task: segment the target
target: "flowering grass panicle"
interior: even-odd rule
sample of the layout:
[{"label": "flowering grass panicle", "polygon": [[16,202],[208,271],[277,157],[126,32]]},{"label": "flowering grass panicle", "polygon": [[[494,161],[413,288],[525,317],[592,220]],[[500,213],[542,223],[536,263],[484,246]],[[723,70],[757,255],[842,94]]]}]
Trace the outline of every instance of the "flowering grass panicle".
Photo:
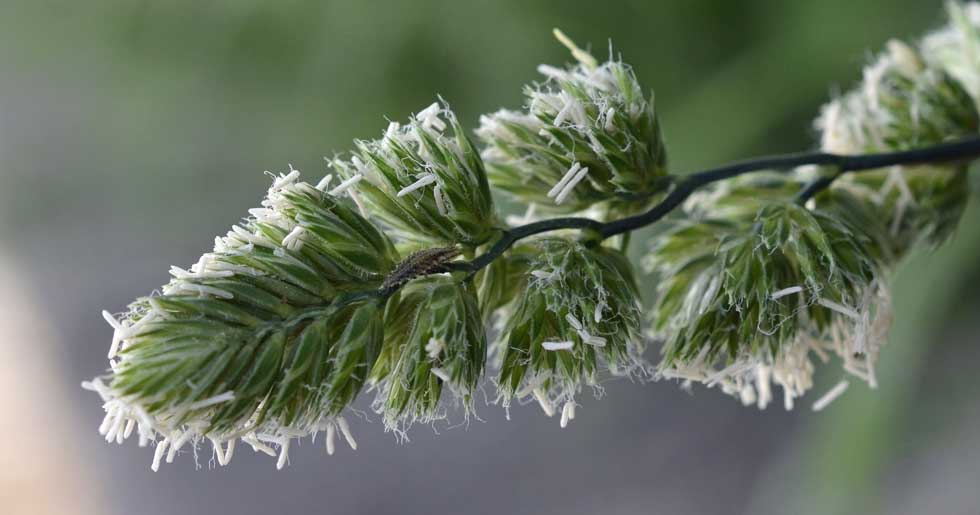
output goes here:
[{"label": "flowering grass panicle", "polygon": [[[123,315],[102,314],[113,329],[107,374],[82,384],[100,395],[106,415],[98,431],[110,442],[138,435],[140,446],[156,443],[152,469],[210,441],[217,465],[227,464],[238,441],[287,465],[292,441],[324,431],[326,452],[333,454],[339,436],[357,448],[344,414],[365,387],[374,391],[373,409],[399,438],[415,422],[432,423],[449,418],[449,406],[461,407],[465,421],[475,414],[475,396],[489,365],[499,404],[533,399],[564,428],[576,416],[577,398],[586,386],[601,394],[602,375],[670,378],[717,387],[747,404],[765,408],[781,390],[786,409],[811,388],[818,363],[839,360],[844,371],[876,387],[876,361],[886,340],[891,316],[887,276],[901,257],[918,244],[939,244],[955,229],[968,194],[965,160],[980,157],[976,95],[980,66],[976,59],[978,7],[949,5],[954,24],[925,39],[922,52],[896,41],[867,68],[858,87],[825,105],[817,123],[824,152],[767,157],[682,176],[668,176],[657,114],[629,66],[612,58],[603,64],[556,31],[577,62],[568,68],[539,67],[546,80],[526,89],[528,104],[523,112],[502,111],[483,117],[477,133],[487,146],[479,153],[445,103],[434,103],[373,141],[358,141],[352,155],[328,161],[341,180],[329,176],[309,185],[295,168],[276,176],[263,202],[188,269],[171,267],[172,278],[158,293],[136,300]],[[645,263],[656,281],[656,300],[644,310],[628,253],[631,232],[665,219],[667,228],[651,237]],[[506,227],[499,222],[490,189],[492,185],[526,203],[527,213]],[[662,343],[660,365],[651,368],[641,355],[649,338]],[[844,379],[812,404],[819,411],[850,387]],[[540,217],[544,214],[576,212],[578,216]]]}]

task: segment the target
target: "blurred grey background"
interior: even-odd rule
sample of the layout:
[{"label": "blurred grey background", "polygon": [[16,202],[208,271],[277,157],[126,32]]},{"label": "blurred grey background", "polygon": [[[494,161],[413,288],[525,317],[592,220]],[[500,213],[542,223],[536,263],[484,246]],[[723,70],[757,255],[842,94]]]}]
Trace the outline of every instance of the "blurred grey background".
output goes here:
[{"label": "blurred grey background", "polygon": [[[879,392],[857,384],[825,412],[746,409],[716,391],[683,392],[674,384],[609,383],[605,399],[585,399],[575,423],[563,431],[533,405],[514,409],[508,422],[499,407],[483,407],[469,428],[415,427],[401,445],[377,423],[353,422],[361,449],[327,457],[320,445],[295,448],[289,468],[277,473],[272,460],[241,450],[229,468],[196,470],[188,454],[152,474],[150,449],[106,444],[95,431],[103,415],[96,395],[80,390],[79,382],[102,372],[111,331],[98,314],[101,309],[117,310],[166,281],[169,264],[188,265],[258,201],[269,182],[262,170],[284,170],[289,162],[312,178],[324,173],[323,156],[350,149],[352,139],[379,136],[390,119],[402,119],[443,95],[471,128],[481,113],[521,104],[521,85],[536,77],[535,65],[570,60],[549,32],[556,25],[604,57],[610,37],[646,87],[656,90],[673,169],[677,173],[752,155],[813,148],[811,119],[833,90],[856,81],[869,53],[891,37],[914,37],[943,22],[941,3],[918,0],[861,2],[699,1],[402,2],[114,1],[59,2],[2,0],[0,4],[0,496],[0,513],[212,514],[304,513],[713,514],[764,513],[980,513],[979,319],[980,210],[974,200],[955,240],[937,252],[912,257],[895,278],[896,319],[891,344],[882,357]],[[816,396],[840,377],[830,366],[820,374]]]}]

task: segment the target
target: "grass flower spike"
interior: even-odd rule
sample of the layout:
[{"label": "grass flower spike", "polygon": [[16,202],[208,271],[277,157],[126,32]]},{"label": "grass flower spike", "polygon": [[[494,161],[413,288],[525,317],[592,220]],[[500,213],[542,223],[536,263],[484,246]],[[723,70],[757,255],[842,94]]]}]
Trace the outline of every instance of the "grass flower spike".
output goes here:
[{"label": "grass flower spike", "polygon": [[[967,168],[980,154],[979,6],[950,4],[951,25],[925,38],[920,49],[895,41],[865,69],[861,83],[824,106],[816,122],[822,151],[763,157],[685,175],[667,175],[666,152],[652,98],[645,97],[630,66],[617,59],[601,62],[556,31],[577,62],[565,69],[542,65],[543,82],[526,88],[526,108],[481,116],[478,150],[444,101],[431,104],[404,123],[391,122],[380,140],[356,141],[353,153],[327,161],[340,180],[301,181],[298,169],[276,175],[264,201],[189,268],[171,267],[172,278],[160,291],[134,301],[122,315],[102,312],[112,329],[108,373],[82,384],[102,397],[105,418],[98,431],[110,442],[137,435],[140,446],[155,445],[152,469],[210,443],[215,464],[228,464],[238,444],[275,457],[279,469],[288,464],[293,441],[322,432],[330,455],[340,438],[357,448],[344,414],[366,389],[386,429],[403,438],[411,424],[444,422],[458,408],[465,422],[476,416],[478,391],[484,387],[509,413],[514,401],[534,401],[565,428],[575,417],[583,389],[600,395],[603,376],[667,379],[716,387],[747,405],[764,408],[780,397],[787,410],[812,388],[818,364],[839,361],[843,374],[877,387],[876,364],[890,327],[889,274],[911,249],[941,244],[955,228],[969,196]],[[644,308],[629,254],[632,232],[662,222],[649,238],[645,263],[654,296]],[[491,186],[524,204],[525,216],[502,219],[495,209]],[[850,377],[827,390],[810,406],[819,412],[851,387]],[[659,365],[649,366],[642,352],[652,340],[662,353]]]}]

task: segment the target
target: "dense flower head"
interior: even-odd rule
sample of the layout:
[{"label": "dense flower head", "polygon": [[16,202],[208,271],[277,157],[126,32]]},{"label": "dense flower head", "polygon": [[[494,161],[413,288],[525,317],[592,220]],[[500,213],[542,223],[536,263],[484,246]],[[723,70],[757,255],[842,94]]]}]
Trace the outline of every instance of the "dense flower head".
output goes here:
[{"label": "dense flower head", "polygon": [[812,386],[812,354],[825,360],[827,351],[843,357],[849,371],[873,382],[873,364],[888,324],[887,303],[883,302],[880,272],[863,233],[837,217],[787,202],[772,202],[761,208],[754,218],[710,219],[677,223],[655,242],[646,265],[660,277],[658,300],[652,311],[653,335],[665,341],[660,369],[661,376],[718,385],[727,393],[740,396],[745,403],[764,407],[771,399],[770,379],[783,387],[787,407]]},{"label": "dense flower head", "polygon": [[638,294],[629,262],[618,251],[604,247],[590,247],[578,242],[557,238],[547,238],[536,242],[536,253],[528,268],[527,285],[499,339],[501,364],[498,382],[501,398],[505,406],[514,398],[534,397],[548,416],[554,414],[554,405],[563,405],[562,426],[573,416],[576,396],[584,384],[598,388],[598,373],[606,371],[615,375],[642,375],[645,371],[639,358],[642,347]]},{"label": "dense flower head", "polygon": [[121,442],[138,428],[141,446],[157,437],[154,470],[165,456],[168,463],[185,444],[211,440],[220,465],[228,461],[238,438],[260,451],[274,454],[270,445],[279,446],[280,467],[285,464],[291,439],[324,430],[333,436],[338,429],[350,438],[342,412],[360,390],[381,347],[382,307],[375,298],[360,299],[355,292],[378,287],[398,258],[390,241],[349,204],[299,179],[298,170],[277,176],[260,208],[224,237],[216,238],[215,247],[188,270],[173,266],[171,280],[159,294],[137,300],[121,318],[105,313],[115,332],[109,355],[112,374],[86,384],[104,398],[107,417],[101,429],[108,439]]},{"label": "dense flower head", "polygon": [[445,103],[433,103],[411,118],[407,124],[391,122],[382,139],[356,142],[357,149],[348,160],[336,159],[329,162],[349,186],[352,197],[363,204],[365,216],[376,217],[393,230],[400,241],[434,243],[459,243],[478,246],[493,236],[496,217],[484,166],[479,154],[460,126],[455,115]]},{"label": "dense flower head", "polygon": [[564,69],[542,64],[537,70],[546,78],[543,82],[525,88],[527,103],[525,111],[502,110],[482,117],[477,134],[486,144],[483,154],[493,185],[525,201],[539,204],[553,211],[578,211],[602,201],[624,202],[647,198],[665,188],[666,156],[653,99],[645,96],[630,66],[617,59],[599,64],[591,55],[576,47],[557,31],[561,40],[570,46],[577,63]]},{"label": "dense flower head", "polygon": [[[892,40],[887,51],[865,69],[861,85],[825,106],[815,125],[821,132],[822,150],[844,154],[905,150],[977,134],[980,119],[974,101],[960,83],[944,70],[923,59],[918,51],[903,43]],[[847,190],[877,207],[878,217],[886,225],[891,241],[892,253],[897,259],[920,240],[935,245],[945,240],[956,225],[965,206],[968,194],[966,170],[961,164],[893,167],[875,172],[845,175],[835,182],[834,188]]]},{"label": "dense flower head", "polygon": [[440,398],[444,389],[448,389],[463,405],[467,416],[473,408],[474,393],[482,376],[486,357],[486,337],[478,303],[471,287],[446,276],[433,276],[408,283],[390,303],[385,316],[385,347],[371,374],[378,392],[375,402],[376,410],[383,415],[387,427],[398,431],[416,421],[428,423],[446,416],[440,410]]},{"label": "dense flower head", "polygon": [[943,70],[960,82],[974,100],[980,99],[980,3],[974,2],[963,4],[956,1],[950,1],[946,4],[951,24],[926,36],[921,43],[923,58],[932,65]]}]

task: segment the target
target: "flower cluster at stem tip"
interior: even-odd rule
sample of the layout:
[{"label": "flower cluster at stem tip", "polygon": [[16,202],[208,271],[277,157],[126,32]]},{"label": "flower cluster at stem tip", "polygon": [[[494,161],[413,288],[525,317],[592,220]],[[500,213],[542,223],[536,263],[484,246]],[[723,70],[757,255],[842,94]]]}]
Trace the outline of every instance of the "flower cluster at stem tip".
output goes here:
[{"label": "flower cluster at stem tip", "polygon": [[[105,416],[99,432],[118,444],[135,434],[141,446],[154,445],[153,469],[209,442],[215,464],[228,464],[238,442],[288,465],[292,441],[321,433],[329,455],[340,439],[357,448],[347,420],[360,393],[372,392],[371,408],[399,438],[414,423],[434,424],[461,410],[464,421],[474,417],[480,391],[509,411],[513,402],[535,402],[564,427],[575,417],[583,389],[601,395],[604,376],[701,383],[763,409],[779,396],[788,410],[812,387],[817,364],[839,360],[844,373],[877,387],[876,364],[890,326],[889,277],[896,264],[916,246],[938,246],[954,231],[969,196],[965,163],[898,165],[854,174],[829,166],[754,173],[712,182],[688,195],[645,248],[642,263],[656,289],[652,302],[643,305],[626,238],[612,239],[596,228],[647,210],[682,186],[668,171],[665,146],[652,94],[645,94],[630,66],[612,54],[603,63],[556,31],[575,61],[569,66],[540,65],[544,79],[525,88],[526,106],[481,116],[475,145],[442,98],[402,122],[390,122],[380,139],[355,141],[355,151],[327,159],[329,173],[310,184],[293,167],[273,177],[263,202],[189,268],[171,267],[171,280],[158,292],[136,300],[121,314],[102,313],[113,329],[107,373],[82,384],[102,397]],[[980,121],[980,4],[950,4],[951,24],[927,36],[917,47],[894,40],[865,68],[861,83],[825,104],[815,122],[823,152],[854,156],[915,149],[976,135]],[[528,207],[526,216],[509,226],[495,208],[495,194],[506,195]],[[536,212],[578,216],[576,225],[535,226]],[[818,411],[849,387],[844,378],[811,405]],[[662,353],[658,364],[647,363],[643,351],[653,342]],[[799,193],[822,179],[827,186],[802,197]]]}]

